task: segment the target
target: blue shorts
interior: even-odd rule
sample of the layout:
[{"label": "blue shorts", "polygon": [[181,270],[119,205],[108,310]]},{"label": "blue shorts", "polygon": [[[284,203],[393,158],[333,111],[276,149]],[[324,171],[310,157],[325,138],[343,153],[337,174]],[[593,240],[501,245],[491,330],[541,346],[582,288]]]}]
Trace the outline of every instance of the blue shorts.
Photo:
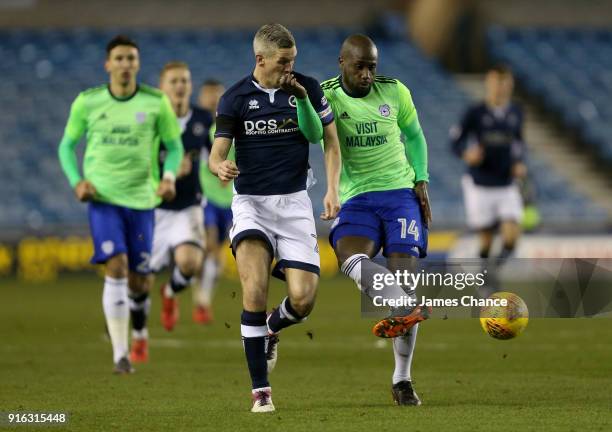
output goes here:
[{"label": "blue shorts", "polygon": [[333,223],[329,238],[331,245],[335,249],[337,241],[343,237],[350,236],[365,237],[371,239],[375,244],[376,251],[383,247],[383,254],[386,258],[390,253],[406,253],[423,259],[427,254],[428,231],[423,222],[420,207],[416,196],[413,190],[409,188],[386,191],[378,191],[363,193],[352,198],[343,204],[337,218]]},{"label": "blue shorts", "polygon": [[128,256],[129,270],[142,274],[150,273],[149,263],[152,249],[154,226],[154,210],[137,210],[99,202],[90,202],[88,209],[90,228],[94,246],[94,255],[91,260],[92,264],[104,263],[114,256],[124,253]]},{"label": "blue shorts", "polygon": [[228,232],[232,224],[233,217],[231,208],[227,208],[216,205],[209,201],[204,208],[204,225],[206,228],[211,227],[216,227],[218,232],[218,243],[223,243],[228,236]]}]

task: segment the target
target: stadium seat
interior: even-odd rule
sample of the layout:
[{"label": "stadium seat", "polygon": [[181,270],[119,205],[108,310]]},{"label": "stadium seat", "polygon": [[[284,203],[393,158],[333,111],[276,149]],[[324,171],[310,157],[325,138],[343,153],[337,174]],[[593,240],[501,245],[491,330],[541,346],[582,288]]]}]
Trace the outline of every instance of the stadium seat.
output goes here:
[{"label": "stadium seat", "polygon": [[[0,162],[0,168],[7,179],[0,187],[7,199],[0,202],[0,227],[28,224],[86,224],[86,207],[76,201],[59,167],[56,152],[72,101],[81,90],[108,81],[103,68],[105,44],[117,31],[81,28],[69,30],[0,30],[0,71],[5,79],[0,84],[0,101],[3,107],[16,106],[18,111],[4,109],[0,119],[0,141],[5,157]],[[565,68],[560,76],[549,68],[541,80],[530,79],[532,90],[555,96],[548,99],[553,107],[577,106],[576,96],[585,91],[598,92],[605,88],[608,96],[589,95],[582,98],[592,101],[592,106],[585,105],[578,116],[567,115],[576,125],[588,118],[595,128],[584,134],[597,142],[610,144],[610,110],[606,100],[612,90],[611,57],[599,51],[609,48],[612,36],[606,31],[591,32],[587,35],[535,29],[521,31],[493,28],[489,33],[489,44],[501,47],[497,55],[515,65],[519,77],[533,77],[550,61],[559,61]],[[464,226],[463,209],[460,181],[463,165],[449,151],[448,130],[471,101],[449,74],[402,37],[391,22],[388,30],[376,38],[380,54],[379,73],[400,78],[411,90],[430,149],[431,194],[436,228],[459,228]],[[214,77],[229,85],[249,73],[252,67],[251,31],[139,30],[130,32],[141,48],[142,70],[139,78],[150,84],[157,85],[159,71],[166,61],[183,60],[190,64],[196,86],[205,79]],[[595,223],[605,219],[605,213],[572,190],[566,180],[551,173],[544,162],[532,157],[530,163],[537,188],[544,223],[553,226],[573,223],[570,214],[577,212],[581,220]],[[295,69],[322,80],[338,74],[337,55],[343,38],[358,29],[326,28],[295,31],[299,52]],[[322,151],[319,146],[312,146],[311,164],[319,181],[311,191],[316,215],[321,211],[321,202],[325,189]],[[597,65],[587,79],[574,72],[577,64],[587,57],[597,59]],[[576,44],[569,57],[561,59],[559,47],[563,44]],[[526,53],[530,43],[537,47],[534,53]],[[561,92],[567,80],[572,87]]]}]

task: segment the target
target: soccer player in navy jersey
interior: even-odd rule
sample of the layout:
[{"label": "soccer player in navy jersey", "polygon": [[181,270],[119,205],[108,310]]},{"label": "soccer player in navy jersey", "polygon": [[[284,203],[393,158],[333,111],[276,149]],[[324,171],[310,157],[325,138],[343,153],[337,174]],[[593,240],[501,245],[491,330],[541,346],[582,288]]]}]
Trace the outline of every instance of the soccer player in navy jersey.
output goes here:
[{"label": "soccer player in navy jersey", "polygon": [[[178,301],[175,295],[190,285],[191,278],[200,273],[203,256],[203,227],[201,206],[202,194],[199,179],[200,154],[203,149],[210,151],[209,129],[213,119],[210,113],[190,105],[192,90],[191,74],[188,65],[182,62],[169,62],[163,68],[160,74],[160,88],[169,98],[172,108],[178,119],[184,149],[184,153],[177,176],[176,185],[176,197],[171,201],[160,204],[155,211],[155,224],[153,240],[153,249],[150,265],[153,272],[158,272],[168,265],[173,264],[170,280],[161,287],[162,304],[161,313],[162,324],[166,330],[172,330],[178,320]],[[150,300],[147,292],[130,298],[130,305],[133,333],[130,357],[133,362],[146,362],[148,358],[148,335],[146,323]],[[167,152],[161,150],[159,163],[163,164]]]},{"label": "soccer player in navy jersey", "polygon": [[[223,245],[228,236],[232,221],[231,205],[233,197],[233,182],[223,182],[215,175],[210,172],[207,163],[202,163],[200,170],[200,181],[205,197],[203,204],[205,237],[206,248],[202,273],[198,289],[194,291],[194,302],[196,306],[193,310],[193,321],[202,324],[210,324],[213,320],[212,300],[218,278],[222,271],[225,260],[225,251]],[[215,115],[218,104],[225,89],[222,83],[214,79],[208,79],[201,86],[198,99],[200,107]],[[234,160],[234,151],[230,150],[229,158]],[[213,124],[211,128],[211,136],[214,135],[215,128]]]},{"label": "soccer player in navy jersey", "polygon": [[[319,274],[319,254],[311,203],[307,193],[309,143],[318,143],[325,137],[325,158],[327,181],[323,219],[334,219],[339,209],[338,185],[340,172],[339,146],[332,112],[317,80],[293,71],[297,50],[293,35],[279,23],[261,26],[255,35],[253,45],[256,62],[253,72],[229,88],[221,98],[217,112],[215,139],[209,161],[210,170],[224,181],[234,180],[235,193],[232,204],[234,221],[230,236],[243,291],[243,310],[241,318],[241,332],[252,384],[253,412],[274,412],[268,373],[276,363],[278,335],[281,329],[305,320],[314,306]],[[274,257],[277,262],[271,274],[287,281],[287,295],[266,319],[267,295],[271,264]],[[236,152],[236,162],[226,159],[233,139]]]},{"label": "soccer player in navy jersey", "polygon": [[503,244],[499,262],[510,256],[520,235],[520,223],[523,211],[521,196],[515,180],[526,176],[526,166],[524,162],[526,150],[522,132],[523,122],[523,114],[521,108],[511,101],[514,81],[511,71],[505,66],[499,65],[491,68],[486,75],[485,82],[486,95],[485,100],[469,108],[465,113],[460,124],[451,129],[451,143],[454,153],[463,159],[467,166],[467,172],[462,181],[468,226],[479,233],[480,258],[488,260],[495,233],[499,227]]}]

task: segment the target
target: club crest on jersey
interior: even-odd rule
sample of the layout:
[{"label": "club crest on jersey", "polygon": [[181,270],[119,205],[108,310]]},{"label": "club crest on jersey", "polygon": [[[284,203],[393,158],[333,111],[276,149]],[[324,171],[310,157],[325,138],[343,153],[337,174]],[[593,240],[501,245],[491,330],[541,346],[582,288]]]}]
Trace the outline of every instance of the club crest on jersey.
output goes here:
[{"label": "club crest on jersey", "polygon": [[323,105],[323,106],[328,104],[328,102],[325,96],[324,95],[321,99],[321,105]]},{"label": "club crest on jersey", "polygon": [[114,242],[110,240],[106,240],[108,241],[104,241],[101,245],[102,252],[107,255],[109,255],[113,253],[115,247],[114,246]]},{"label": "club crest on jersey", "polygon": [[289,105],[292,107],[296,107],[297,106],[296,97],[293,95],[291,95],[288,100]]},{"label": "club crest on jersey", "polygon": [[146,113],[144,112],[137,112],[135,115],[135,119],[137,123],[141,124],[145,122],[146,120]]},{"label": "club crest on jersey", "polygon": [[261,108],[260,107],[258,101],[255,99],[253,99],[249,101],[249,110],[253,110]]},{"label": "club crest on jersey", "polygon": [[389,116],[391,112],[390,106],[388,104],[384,104],[379,106],[379,110],[380,114],[384,117],[389,117]]},{"label": "club crest on jersey", "polygon": [[204,135],[205,129],[204,125],[202,123],[198,122],[197,122],[193,125],[192,130],[192,132],[194,136],[200,137],[200,136]]}]

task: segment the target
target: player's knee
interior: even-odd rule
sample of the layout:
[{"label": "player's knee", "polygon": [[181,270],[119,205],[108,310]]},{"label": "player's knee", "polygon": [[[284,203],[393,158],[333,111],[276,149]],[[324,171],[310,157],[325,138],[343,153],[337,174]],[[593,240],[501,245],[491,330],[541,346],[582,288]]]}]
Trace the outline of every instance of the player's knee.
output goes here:
[{"label": "player's knee", "polygon": [[151,287],[153,283],[153,275],[145,275],[134,273],[129,273],[128,283],[129,289],[132,293],[137,294],[143,294],[149,292]]},{"label": "player's knee", "polygon": [[309,298],[303,297],[304,298],[292,299],[290,303],[295,311],[302,319],[306,317],[311,313],[313,309],[315,304],[314,297]]},{"label": "player's knee", "polygon": [[119,254],[109,259],[106,264],[105,275],[117,279],[122,279],[128,277],[128,260],[126,254]]},{"label": "player's knee", "polygon": [[183,275],[187,277],[192,277],[196,275],[200,272],[202,264],[201,254],[197,256],[192,256],[184,257],[180,260],[176,262],[176,264]]},{"label": "player's knee", "polygon": [[246,286],[243,286],[243,305],[245,309],[253,311],[258,310],[266,310],[267,298],[266,291],[263,289],[257,289],[253,287],[250,288]]},{"label": "player's knee", "polygon": [[338,263],[338,267],[342,269],[342,266],[353,254],[339,249],[335,251]]},{"label": "player's knee", "polygon": [[300,316],[298,317],[304,318],[310,314],[314,308],[316,295],[316,284],[309,289],[304,290],[298,294],[293,293],[289,298],[289,301],[293,310]]}]

